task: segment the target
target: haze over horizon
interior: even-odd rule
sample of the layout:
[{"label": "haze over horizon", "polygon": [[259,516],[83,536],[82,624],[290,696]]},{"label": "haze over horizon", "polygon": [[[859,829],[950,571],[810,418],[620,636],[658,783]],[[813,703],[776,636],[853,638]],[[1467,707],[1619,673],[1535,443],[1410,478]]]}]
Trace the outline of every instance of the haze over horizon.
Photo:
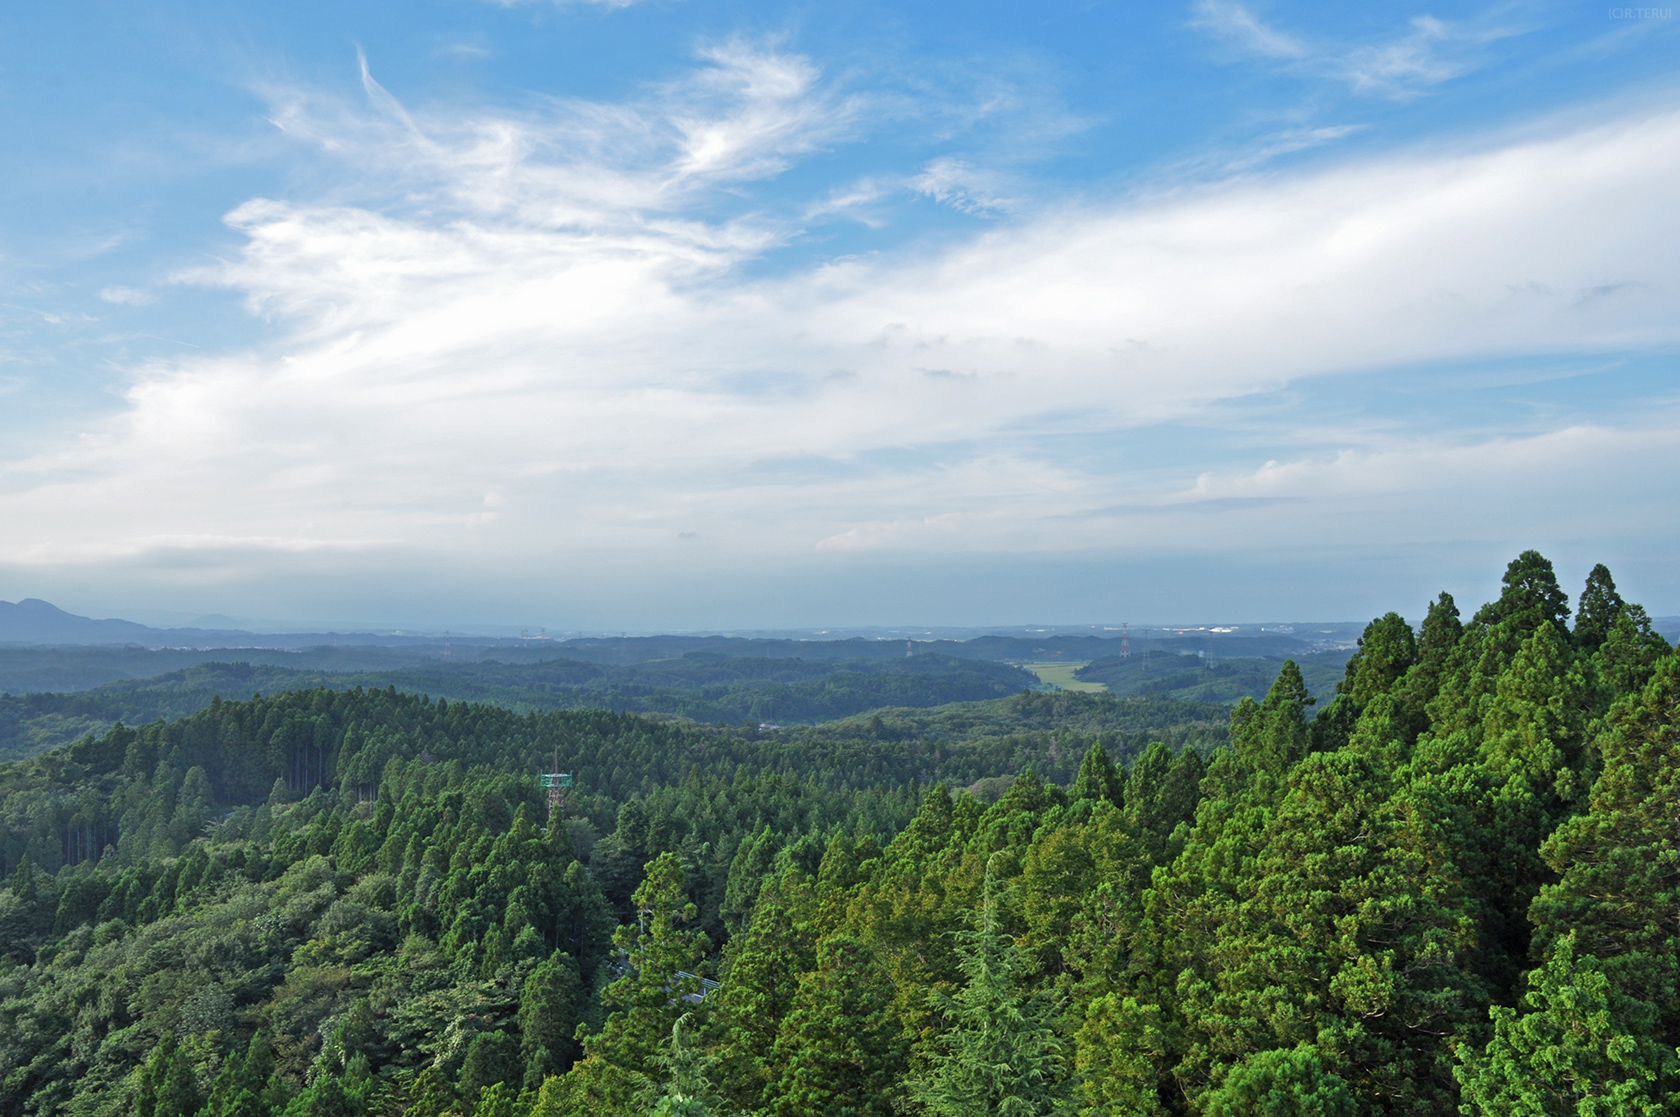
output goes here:
[{"label": "haze over horizon", "polygon": [[1680,253],[1680,91],[1672,67],[1679,25],[1656,10],[1520,4],[1042,6],[605,3],[199,4],[176,0],[123,10],[70,2],[0,15],[0,141],[9,153],[0,199],[0,599],[41,598],[77,614],[173,625],[210,613],[296,626],[514,626],[643,631],[1369,617],[1394,608],[1415,621],[1442,588],[1474,609],[1519,550],[1540,549],[1573,597],[1596,561],[1653,614],[1679,613]]}]

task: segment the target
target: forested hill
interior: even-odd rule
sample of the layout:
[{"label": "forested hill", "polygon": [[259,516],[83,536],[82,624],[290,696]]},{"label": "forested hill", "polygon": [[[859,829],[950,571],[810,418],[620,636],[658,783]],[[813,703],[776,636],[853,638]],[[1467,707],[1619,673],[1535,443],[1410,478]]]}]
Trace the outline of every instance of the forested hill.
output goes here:
[{"label": "forested hill", "polygon": [[[831,738],[817,728],[758,735],[602,713],[521,713],[378,691],[317,691],[235,702],[0,767],[5,827],[22,845],[0,899],[0,1112],[161,1117],[525,1117],[665,1115],[1142,1114],[1154,1117],[1666,1114],[1680,1100],[1680,660],[1598,567],[1573,610],[1549,563],[1528,551],[1508,567],[1501,596],[1465,621],[1444,593],[1415,626],[1391,613],[1370,623],[1333,696],[1315,705],[1295,664],[1286,662],[1264,700],[1239,702],[1221,748],[1132,750],[1121,723],[1163,700],[1027,694],[991,715],[895,712]],[[1045,764],[989,794],[950,794],[1011,747]],[[580,783],[558,819],[527,772],[557,749]],[[1010,734],[986,728],[1019,702]]]},{"label": "forested hill", "polygon": [[[231,811],[322,787],[358,801],[373,796],[391,760],[495,772],[530,781],[556,763],[575,778],[571,812],[611,830],[619,803],[692,778],[732,779],[737,771],[770,772],[838,791],[946,782],[957,786],[1033,768],[1055,781],[1068,782],[1088,745],[1099,739],[1122,759],[1158,739],[1208,748],[1224,739],[1224,709],[1155,699],[1119,700],[1103,696],[1021,693],[1011,698],[918,711],[887,708],[874,717],[808,731],[740,731],[597,710],[526,713],[387,689],[291,691],[235,703],[213,698],[205,710],[179,720],[113,729],[24,762],[0,765],[0,876],[12,871],[25,856],[46,871],[96,858],[107,843],[123,858],[174,855],[211,823]],[[882,714],[895,727],[914,717],[921,732],[878,732]]]},{"label": "forested hill", "polygon": [[[1165,654],[1147,651],[1125,658],[1111,656],[1093,661],[1074,672],[1078,680],[1104,684],[1110,693],[1123,696],[1158,695],[1187,701],[1235,703],[1244,697],[1263,698],[1281,666],[1284,657],[1218,657],[1210,661],[1195,655]],[[1293,656],[1311,695],[1327,699],[1333,696],[1352,651],[1332,650]]]},{"label": "forested hill", "polygon": [[388,688],[457,700],[489,702],[516,710],[593,709],[666,714],[702,722],[734,725],[829,720],[884,706],[925,707],[1010,696],[1038,683],[1033,675],[1006,664],[930,655],[884,660],[726,658],[692,651],[681,658],[620,666],[561,659],[525,663],[428,661],[380,671],[316,671],[248,663],[201,664],[150,678],[109,683],[76,693],[0,695],[0,759],[19,759],[89,734],[102,734],[119,720],[132,724],[187,715],[207,707],[213,699],[316,688]]}]

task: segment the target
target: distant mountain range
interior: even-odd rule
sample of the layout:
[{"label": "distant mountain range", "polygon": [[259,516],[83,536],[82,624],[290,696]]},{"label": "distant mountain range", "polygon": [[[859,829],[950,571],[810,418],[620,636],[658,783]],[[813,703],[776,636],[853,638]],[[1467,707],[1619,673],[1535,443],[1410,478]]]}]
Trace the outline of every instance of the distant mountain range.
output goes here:
[{"label": "distant mountain range", "polygon": [[[581,637],[563,640],[452,636],[448,642],[462,654],[498,648],[498,655],[518,648],[521,655],[557,656],[605,664],[625,664],[688,656],[848,659],[898,658],[910,651],[993,661],[1086,661],[1116,654],[1121,642],[1118,632],[1101,636],[1065,633],[982,635],[967,639],[915,639],[855,636],[839,639],[758,636],[688,635]],[[30,598],[14,603],[0,601],[0,646],[136,646],[145,648],[302,650],[330,646],[434,649],[441,655],[446,639],[437,635],[354,632],[263,633],[231,628],[157,628],[122,619],[96,619],[69,613],[44,600]],[[1194,654],[1218,646],[1220,656],[1277,656],[1351,644],[1363,626],[1338,624],[1295,633],[1254,627],[1189,630],[1160,628],[1132,633],[1131,646]]]},{"label": "distant mountain range", "polygon": [[[475,636],[362,632],[261,633],[231,628],[158,628],[120,619],[96,619],[69,613],[43,600],[31,598],[14,603],[0,601],[0,646],[126,646],[147,648],[300,650],[333,647],[411,649],[411,654],[443,654],[447,646],[469,656],[494,650],[500,659],[517,649],[517,659],[563,657],[597,663],[624,664],[694,655],[840,659],[881,658],[932,652],[964,658],[1014,662],[1082,662],[1115,656],[1121,644],[1119,634],[1077,635],[1064,631],[1041,635],[1005,634],[907,641],[900,637],[827,639],[804,637],[693,635],[582,637],[563,640]],[[1364,623],[1338,622],[1295,626],[1141,627],[1130,633],[1132,650],[1240,657],[1279,657],[1352,647]],[[1660,617],[1654,624],[1671,642],[1680,636],[1680,617]]]},{"label": "distant mountain range", "polygon": [[0,601],[0,644],[25,645],[138,645],[146,647],[239,648],[309,648],[333,643],[390,646],[433,643],[436,638],[366,633],[322,633],[264,634],[234,629],[158,628],[120,619],[95,619],[69,613],[43,600],[30,598],[14,603]]}]

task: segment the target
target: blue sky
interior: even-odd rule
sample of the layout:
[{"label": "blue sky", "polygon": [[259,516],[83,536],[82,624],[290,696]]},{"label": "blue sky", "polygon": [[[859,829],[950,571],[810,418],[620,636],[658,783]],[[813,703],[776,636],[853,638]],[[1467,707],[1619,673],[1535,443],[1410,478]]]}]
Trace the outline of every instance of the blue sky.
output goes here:
[{"label": "blue sky", "polygon": [[1573,587],[1596,560],[1656,612],[1679,612],[1680,382],[1680,105],[1673,10],[1554,4],[1019,4],[431,3],[12,5],[0,19],[0,558],[0,599],[41,595],[77,611],[176,621],[211,612],[264,622],[633,629],[1356,617],[1395,608],[1412,616],[1442,587],[1478,603],[1516,550],[1539,546]]}]

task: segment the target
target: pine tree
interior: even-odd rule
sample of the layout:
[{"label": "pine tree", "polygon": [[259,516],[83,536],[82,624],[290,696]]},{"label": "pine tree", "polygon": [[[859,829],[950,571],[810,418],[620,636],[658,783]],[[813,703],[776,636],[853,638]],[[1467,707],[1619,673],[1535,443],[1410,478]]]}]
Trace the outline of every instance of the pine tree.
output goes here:
[{"label": "pine tree", "polygon": [[1306,710],[1315,703],[1296,664],[1286,659],[1265,699],[1259,705],[1246,698],[1233,710],[1231,718],[1232,754],[1246,768],[1280,776],[1306,753],[1310,737],[1305,718]]},{"label": "pine tree", "polygon": [[517,1083],[522,1077],[519,1055],[519,1041],[502,1030],[498,1029],[474,1037],[461,1070],[460,1089],[465,1098],[476,1099],[483,1088],[498,1083]]},{"label": "pine tree", "polygon": [[1200,1111],[1206,1117],[1355,1117],[1363,1111],[1353,1091],[1335,1069],[1338,1060],[1327,1056],[1315,1044],[1303,1043],[1293,1048],[1262,1051],[1222,1070],[1218,1084],[1205,1096]]},{"label": "pine tree", "polygon": [[1619,611],[1595,657],[1601,681],[1606,685],[1611,699],[1638,693],[1652,676],[1658,663],[1670,650],[1666,640],[1652,629],[1650,619],[1644,608],[1636,604],[1629,604]]},{"label": "pine tree", "polygon": [[578,1056],[574,1036],[579,1020],[579,1004],[582,994],[580,974],[570,955],[564,952],[557,952],[533,969],[522,988],[518,1017],[525,1088],[536,1090],[548,1076],[563,1073]]},{"label": "pine tree", "polygon": [[1069,1103],[1065,1047],[1057,1032],[1057,1009],[1048,992],[1029,993],[1024,989],[1025,959],[999,926],[997,884],[989,871],[986,894],[975,926],[959,934],[959,953],[966,984],[955,996],[935,994],[934,1001],[948,1028],[939,1038],[939,1049],[931,1058],[929,1071],[911,1082],[911,1093],[931,1117],[1036,1117],[1063,1112]]},{"label": "pine tree", "polygon": [[1588,577],[1577,608],[1574,635],[1578,645],[1589,652],[1597,649],[1608,636],[1612,625],[1624,607],[1624,603],[1617,591],[1610,571],[1602,563],[1594,566]]},{"label": "pine tree", "polygon": [[435,1061],[423,1069],[416,1077],[409,1093],[410,1103],[403,1113],[403,1117],[443,1117],[455,1107],[456,1093],[439,1063]]},{"label": "pine tree", "polygon": [[256,1106],[274,1070],[274,1059],[266,1033],[260,1030],[254,1033],[243,1054],[237,1051],[230,1054],[213,1083],[205,1108],[205,1117],[241,1117]]},{"label": "pine tree", "polygon": [[1417,645],[1411,628],[1397,613],[1391,612],[1370,622],[1358,642],[1358,649],[1346,664],[1345,677],[1337,685],[1337,695],[1347,697],[1359,708],[1367,707],[1379,695],[1387,692],[1417,661]]},{"label": "pine tree", "polygon": [[1502,580],[1503,589],[1500,598],[1479,610],[1474,620],[1484,625],[1505,624],[1524,636],[1545,624],[1552,624],[1562,630],[1570,612],[1567,596],[1560,588],[1551,562],[1534,550],[1523,552],[1509,564]]},{"label": "pine tree", "polygon": [[745,925],[755,900],[769,872],[779,845],[766,822],[759,829],[742,840],[731,862],[719,915],[729,935],[737,934]]},{"label": "pine tree", "polygon": [[680,976],[700,973],[710,945],[704,933],[688,928],[698,917],[697,907],[686,899],[684,874],[678,856],[668,851],[646,864],[644,880],[633,895],[637,921],[621,927],[613,939],[626,962],[624,974],[603,991],[603,1000],[618,1009],[610,1015],[601,1031],[584,1039],[585,1058],[566,1076],[572,1090],[601,1097],[610,1107],[631,1105],[635,1085],[664,1045],[689,996],[699,994],[699,978]]},{"label": "pine tree", "polygon": [[1495,1036],[1481,1052],[1460,1044],[1457,1074],[1462,1090],[1462,1113],[1476,1117],[1655,1117],[1673,1112],[1669,1104],[1680,1084],[1680,1062],[1673,1047],[1652,1038],[1656,1013],[1654,1005],[1618,993],[1595,959],[1577,954],[1573,935],[1556,940],[1543,967],[1531,974],[1522,1012],[1498,1006],[1490,1010]]},{"label": "pine tree", "polygon": [[693,1014],[684,1014],[674,1023],[666,1047],[653,1059],[659,1075],[644,1096],[644,1104],[652,1117],[712,1117],[723,1112],[723,1099],[718,1096],[710,1077],[717,1060],[708,1057],[695,1033]]},{"label": "pine tree", "polygon": [[870,947],[855,939],[836,935],[819,944],[817,970],[802,976],[791,1008],[783,1023],[769,1062],[781,1071],[772,1087],[770,1111],[778,1117],[890,1117],[907,1057],[898,1022],[889,1011],[893,1000],[893,986]]},{"label": "pine tree", "polygon": [[815,935],[810,923],[818,907],[811,881],[795,870],[767,881],[743,931],[731,939],[725,953],[721,988],[715,996],[723,1040],[720,1051],[721,1085],[739,1110],[758,1109],[779,1068],[772,1065],[769,1058],[784,1020],[793,1007],[801,975],[816,968]]},{"label": "pine tree", "polygon": [[1194,816],[1204,769],[1201,756],[1192,748],[1186,747],[1175,757],[1163,742],[1152,742],[1133,763],[1125,781],[1124,812],[1155,864],[1165,864],[1178,854],[1171,837],[1175,830]]},{"label": "pine tree", "polygon": [[139,1071],[135,1111],[138,1117],[195,1117],[203,1101],[199,1093],[194,1070],[186,1052],[179,1047],[173,1032],[166,1032]]},{"label": "pine tree", "polygon": [[1539,852],[1558,880],[1544,888],[1529,911],[1541,949],[1570,936],[1578,954],[1590,957],[1618,993],[1658,1007],[1655,1034],[1666,1048],[1680,1047],[1680,814],[1674,806],[1680,799],[1680,656],[1670,655],[1661,662],[1644,692],[1617,705],[1597,742],[1604,767],[1591,790],[1590,809],[1564,821],[1547,837]]},{"label": "pine tree", "polygon": [[1085,754],[1070,793],[1070,798],[1075,802],[1108,802],[1117,807],[1123,806],[1123,782],[1101,741],[1093,743]]}]

